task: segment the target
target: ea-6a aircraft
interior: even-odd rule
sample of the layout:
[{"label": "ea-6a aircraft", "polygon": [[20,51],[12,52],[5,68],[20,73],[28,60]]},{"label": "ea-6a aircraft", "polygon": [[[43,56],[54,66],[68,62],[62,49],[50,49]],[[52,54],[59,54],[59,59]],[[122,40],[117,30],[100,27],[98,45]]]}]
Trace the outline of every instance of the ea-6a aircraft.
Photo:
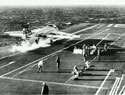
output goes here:
[{"label": "ea-6a aircraft", "polygon": [[51,24],[48,25],[44,27],[31,30],[28,28],[23,28],[23,30],[21,31],[12,31],[4,32],[4,33],[6,36],[19,37],[23,40],[26,41],[31,44],[35,43],[38,44],[40,40],[49,39],[49,42],[47,43],[52,43],[59,40],[63,39],[67,39],[70,40],[68,39],[80,38],[80,36],[78,35],[74,35],[72,34],[59,31],[57,27],[55,26],[57,25]]}]

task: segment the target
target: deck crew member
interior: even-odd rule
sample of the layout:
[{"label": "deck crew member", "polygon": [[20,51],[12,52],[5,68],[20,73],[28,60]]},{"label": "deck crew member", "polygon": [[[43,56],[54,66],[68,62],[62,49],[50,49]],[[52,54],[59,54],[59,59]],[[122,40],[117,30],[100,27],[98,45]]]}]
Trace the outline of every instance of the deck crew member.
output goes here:
[{"label": "deck crew member", "polygon": [[56,59],[56,65],[58,71],[60,68],[60,57],[58,55]]},{"label": "deck crew member", "polygon": [[51,38],[50,40],[50,44],[52,45],[53,44],[53,40]]},{"label": "deck crew member", "polygon": [[90,63],[91,62],[87,61],[85,63],[85,69],[89,69],[90,67]]},{"label": "deck crew member", "polygon": [[90,54],[90,47],[89,44],[86,48],[86,53],[88,57]]},{"label": "deck crew member", "polygon": [[78,79],[79,75],[79,72],[77,66],[75,65],[72,72],[73,76],[73,80]]},{"label": "deck crew member", "polygon": [[49,95],[49,89],[48,84],[47,86],[45,82],[43,82],[41,93],[41,95]]},{"label": "deck crew member", "polygon": [[79,71],[78,70],[78,69],[76,65],[73,67],[73,72]]},{"label": "deck crew member", "polygon": [[108,46],[106,42],[104,45],[104,51],[107,52],[107,51]]},{"label": "deck crew member", "polygon": [[86,60],[86,51],[84,47],[82,50],[83,61],[85,62]]},{"label": "deck crew member", "polygon": [[92,47],[91,45],[91,48],[90,55],[93,55],[97,48],[94,43]]},{"label": "deck crew member", "polygon": [[73,76],[73,80],[77,80],[79,76],[79,72],[78,71],[74,73]]},{"label": "deck crew member", "polygon": [[99,47],[97,49],[97,58],[98,62],[100,59],[100,55],[101,51]]},{"label": "deck crew member", "polygon": [[82,47],[82,49],[83,61],[85,62],[88,55],[87,52],[88,54],[87,50],[88,52],[88,46],[84,44]]},{"label": "deck crew member", "polygon": [[29,34],[30,35],[32,33],[30,27],[30,23],[29,22],[25,24],[22,24],[23,30],[23,34],[25,34],[27,40]]},{"label": "deck crew member", "polygon": [[43,60],[40,60],[38,63],[38,68],[37,72],[42,72],[43,70],[42,71],[43,67]]},{"label": "deck crew member", "polygon": [[84,44],[83,43],[82,49],[85,49],[86,45]]},{"label": "deck crew member", "polygon": [[74,47],[73,52],[75,55],[77,47],[75,45]]}]

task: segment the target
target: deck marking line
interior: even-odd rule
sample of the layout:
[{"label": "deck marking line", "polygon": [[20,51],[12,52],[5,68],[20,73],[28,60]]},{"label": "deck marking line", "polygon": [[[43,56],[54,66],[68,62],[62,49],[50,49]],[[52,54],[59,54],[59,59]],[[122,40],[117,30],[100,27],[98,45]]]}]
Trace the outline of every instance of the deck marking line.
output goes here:
[{"label": "deck marking line", "polygon": [[114,72],[114,69],[110,69],[110,70],[104,80],[95,94],[96,95],[98,95],[104,84],[108,78],[111,73]]},{"label": "deck marking line", "polygon": [[0,67],[0,69],[10,65],[16,62],[14,61],[12,61],[7,64]]},{"label": "deck marking line", "polygon": [[[90,86],[84,85],[70,84],[61,83],[57,82],[53,82],[43,81],[35,80],[25,79],[21,79],[8,77],[2,77],[0,76],[1,79],[5,79],[19,81],[29,82],[33,82],[40,83],[45,82],[49,84],[53,84],[67,86],[72,86],[76,87],[89,88],[98,89],[100,87],[94,86]],[[110,88],[104,87],[101,89],[106,89],[106,90]]]},{"label": "deck marking line", "polygon": [[115,93],[120,80],[120,77],[116,77],[117,79],[117,81],[114,87],[112,93],[111,91],[111,95],[114,95]]},{"label": "deck marking line", "polygon": [[97,46],[104,40],[111,34],[109,33],[105,36],[107,37],[102,38],[102,40],[95,45]]},{"label": "deck marking line", "polygon": [[72,79],[75,77],[73,76],[69,78],[65,83],[67,83]]},{"label": "deck marking line", "polygon": [[125,85],[124,85],[118,95],[122,95],[122,94],[125,90]]},{"label": "deck marking line", "polygon": [[116,79],[113,85],[109,94],[110,95],[112,95],[113,91],[114,93],[114,88],[115,88],[117,83],[118,83],[119,80],[117,76]]},{"label": "deck marking line", "polygon": [[119,83],[117,88],[116,91],[115,95],[117,95],[119,89],[121,85],[123,79],[125,75],[123,73]]},{"label": "deck marking line", "polygon": [[8,55],[8,56],[1,57],[0,60],[2,60],[6,58],[11,57],[22,53],[19,52],[17,53]]},{"label": "deck marking line", "polygon": [[103,24],[99,26],[96,28],[100,28],[105,25]]},{"label": "deck marking line", "polygon": [[111,42],[111,45],[115,44],[115,42],[119,40],[125,33],[121,34],[112,44]]},{"label": "deck marking line", "polygon": [[90,29],[91,29],[97,26],[98,24],[91,26],[84,29],[82,29],[76,32],[75,32],[71,34],[76,34],[87,30]]}]

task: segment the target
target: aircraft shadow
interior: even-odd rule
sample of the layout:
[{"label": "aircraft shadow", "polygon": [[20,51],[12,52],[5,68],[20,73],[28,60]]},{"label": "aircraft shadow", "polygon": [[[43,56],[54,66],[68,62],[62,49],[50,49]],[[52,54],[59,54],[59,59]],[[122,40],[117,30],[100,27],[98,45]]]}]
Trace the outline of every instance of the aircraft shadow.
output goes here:
[{"label": "aircraft shadow", "polygon": [[106,74],[94,74],[88,73],[84,73],[80,76],[106,76]]},{"label": "aircraft shadow", "polygon": [[[85,71],[110,71],[110,69],[88,69]],[[114,71],[120,71],[122,70],[117,70],[117,69]]]},{"label": "aircraft shadow", "polygon": [[125,60],[100,60],[100,62],[125,62]]},{"label": "aircraft shadow", "polygon": [[109,71],[111,69],[88,69],[85,71]]},{"label": "aircraft shadow", "polygon": [[[104,79],[87,79],[77,78],[79,79],[75,79],[73,80],[84,81],[104,81]],[[114,81],[116,79],[107,79],[107,81]]]},{"label": "aircraft shadow", "polygon": [[65,70],[59,69],[61,70],[57,70],[53,71],[55,70],[51,71],[42,71],[42,73],[71,73],[71,69],[66,69],[68,70],[63,69]]}]

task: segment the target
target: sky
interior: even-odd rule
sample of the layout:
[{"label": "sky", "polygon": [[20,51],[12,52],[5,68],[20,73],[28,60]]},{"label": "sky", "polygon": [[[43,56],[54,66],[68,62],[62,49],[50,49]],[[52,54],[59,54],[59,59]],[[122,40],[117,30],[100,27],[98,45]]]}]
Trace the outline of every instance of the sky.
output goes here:
[{"label": "sky", "polygon": [[123,5],[121,6],[125,5],[125,0],[0,0],[0,6],[56,6],[54,5],[59,6],[61,5],[64,6],[62,5],[67,6],[77,6],[81,5],[79,6],[84,5]]}]

